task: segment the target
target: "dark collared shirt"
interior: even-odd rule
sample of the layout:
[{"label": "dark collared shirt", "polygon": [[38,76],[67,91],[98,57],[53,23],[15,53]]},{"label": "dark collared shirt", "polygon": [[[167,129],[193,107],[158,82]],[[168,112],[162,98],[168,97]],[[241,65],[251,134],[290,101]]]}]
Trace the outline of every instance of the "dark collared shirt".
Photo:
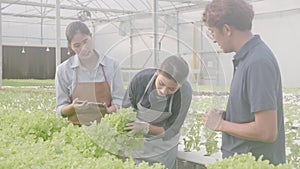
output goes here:
[{"label": "dark collared shirt", "polygon": [[[192,96],[192,89],[189,83],[187,81],[183,83],[181,88],[174,94],[172,108],[171,110],[172,114],[165,122],[165,127],[164,125],[165,133],[164,140],[167,140],[174,136],[179,132],[182,125],[184,121],[190,105]],[[137,73],[133,78],[126,92],[125,97],[123,103],[123,107],[127,107],[131,106],[137,110],[137,104],[141,98],[145,90],[147,85],[157,70],[155,69],[146,69]],[[151,93],[153,89],[153,85],[154,81],[153,82],[147,91],[141,103],[142,106],[160,111],[167,112],[169,111],[169,106],[171,95],[166,97],[166,99],[157,100],[157,102],[153,103],[148,100],[152,99]],[[152,105],[155,104],[155,106]]]},{"label": "dark collared shirt", "polygon": [[258,157],[262,155],[273,164],[285,163],[285,135],[284,131],[283,108],[282,88],[280,71],[278,64],[274,55],[264,42],[263,42],[257,34],[243,46],[236,54],[233,61],[234,67],[234,75],[231,83],[229,99],[228,100],[225,120],[236,123],[246,123],[254,121],[254,113],[257,112],[267,110],[277,110],[277,119],[278,135],[276,141],[272,143],[268,143],[255,141],[251,141],[232,136],[226,133],[222,132],[222,145],[223,159],[236,153],[244,153],[251,152],[254,156]]}]

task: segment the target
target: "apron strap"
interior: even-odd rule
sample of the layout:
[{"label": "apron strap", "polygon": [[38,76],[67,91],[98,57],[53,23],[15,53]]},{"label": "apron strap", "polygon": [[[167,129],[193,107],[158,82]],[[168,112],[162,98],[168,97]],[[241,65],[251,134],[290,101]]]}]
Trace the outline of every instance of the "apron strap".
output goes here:
[{"label": "apron strap", "polygon": [[[111,97],[111,89],[108,82],[106,74],[104,69],[104,65],[100,63],[103,73],[105,80],[106,83],[109,90],[109,94]],[[99,59],[103,60],[105,56],[100,56],[98,52],[94,49],[95,54],[99,57]]]},{"label": "apron strap", "polygon": [[[101,64],[100,63],[101,67],[105,81],[106,84],[109,91],[109,95],[111,95],[111,91],[110,87],[108,83],[107,77],[104,70],[104,66]],[[75,70],[75,85],[74,89],[75,89],[78,83],[78,67],[76,67]]]},{"label": "apron strap", "polygon": [[142,96],[139,101],[138,104],[142,104],[141,103],[144,97],[147,92],[147,90],[148,90],[150,85],[151,85],[155,78],[155,76],[158,74],[155,73],[150,80],[147,85]]},{"label": "apron strap", "polygon": [[104,67],[101,63],[101,66],[105,80],[106,83],[109,90],[110,96],[111,94],[111,90],[109,85],[108,82],[104,69]]},{"label": "apron strap", "polygon": [[169,108],[169,112],[172,113],[172,107],[174,95],[173,93],[170,100]]},{"label": "apron strap", "polygon": [[78,67],[76,67],[75,70],[75,83],[77,86],[78,82]]},{"label": "apron strap", "polygon": [[[76,67],[75,70],[75,84],[78,84],[78,67]],[[107,77],[104,70],[104,67],[101,63],[101,66],[103,73],[105,81],[108,82]],[[111,94],[110,87],[108,84],[109,83],[107,83],[109,91]]]}]

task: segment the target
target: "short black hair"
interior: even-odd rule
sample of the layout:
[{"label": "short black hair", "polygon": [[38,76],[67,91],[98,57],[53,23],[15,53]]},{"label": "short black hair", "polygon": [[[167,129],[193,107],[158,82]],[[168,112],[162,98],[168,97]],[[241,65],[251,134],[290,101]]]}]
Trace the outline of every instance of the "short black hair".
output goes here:
[{"label": "short black hair", "polygon": [[164,76],[175,81],[175,82],[182,85],[187,78],[189,73],[189,67],[186,61],[181,57],[173,55],[165,59],[161,64],[158,70],[160,74],[161,73]]},{"label": "short black hair", "polygon": [[239,30],[244,31],[253,29],[252,28],[252,21],[254,17],[254,13],[252,5],[247,2],[243,0],[213,0],[211,3],[207,4],[207,5],[204,12],[203,13],[202,20],[207,26],[211,27],[215,27],[220,29],[224,24],[227,24],[234,27]]}]

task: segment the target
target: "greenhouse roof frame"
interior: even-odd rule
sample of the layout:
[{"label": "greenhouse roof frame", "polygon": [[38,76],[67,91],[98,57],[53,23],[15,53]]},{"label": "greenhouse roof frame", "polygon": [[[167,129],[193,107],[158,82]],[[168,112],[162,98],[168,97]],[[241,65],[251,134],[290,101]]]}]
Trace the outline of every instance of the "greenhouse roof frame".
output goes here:
[{"label": "greenhouse roof frame", "polygon": [[[111,1],[103,0],[60,0],[60,20],[68,22],[68,23],[73,20],[90,21],[94,24],[106,22],[128,20],[135,15],[144,16],[142,15],[150,16],[153,11],[153,5],[155,1],[157,4],[157,12],[165,14],[179,12],[203,9],[211,0],[109,0]],[[56,1],[44,0],[1,0],[1,4],[2,22],[20,22],[20,18],[32,18],[32,22],[39,24],[43,24],[51,22],[56,19]],[[247,0],[252,2],[262,0]]]},{"label": "greenhouse roof frame", "polygon": [[[58,0],[54,1],[46,0],[1,0],[0,5],[1,9],[0,14],[0,47],[2,47],[2,26],[6,21],[7,23],[12,22],[24,24],[32,24],[32,23],[41,25],[41,30],[43,24],[51,23],[56,25],[56,53],[58,53],[56,60],[57,66],[60,62],[60,31],[62,26],[66,26],[66,24],[73,20],[90,21],[93,25],[98,23],[129,20],[136,16],[148,16],[153,18],[153,31],[156,36],[156,31],[155,29],[157,21],[157,13],[164,14],[184,12],[184,11],[199,10],[203,9],[211,0],[108,0]],[[0,76],[2,77],[2,52],[0,51]],[[2,79],[0,77],[0,89],[2,85]],[[154,42],[154,46],[156,45],[157,38]],[[247,0],[250,1],[261,1],[259,0]],[[24,19],[20,20],[20,18],[27,18],[27,20]]]},{"label": "greenhouse roof frame", "polygon": [[[114,0],[109,1],[101,0],[88,0],[84,1],[74,0],[62,0],[60,5],[61,19],[71,20],[86,19],[98,22],[106,22],[131,15],[146,13],[152,12],[152,0],[124,0],[120,1]],[[41,0],[1,0],[2,4],[1,10],[3,19],[2,22],[5,21],[5,17],[16,17],[42,18],[55,19],[55,9],[56,5],[55,1]],[[203,8],[205,4],[210,1],[204,0],[199,1],[193,0],[158,0],[158,12],[179,11],[198,8]],[[90,16],[84,16],[82,15],[87,14],[83,12],[87,12]],[[15,20],[12,18],[11,18],[10,22]]]}]

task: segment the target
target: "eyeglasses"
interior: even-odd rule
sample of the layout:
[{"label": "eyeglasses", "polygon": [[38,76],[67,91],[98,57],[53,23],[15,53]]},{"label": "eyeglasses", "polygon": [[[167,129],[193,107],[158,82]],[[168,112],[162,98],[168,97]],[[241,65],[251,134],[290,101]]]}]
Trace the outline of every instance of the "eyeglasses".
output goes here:
[{"label": "eyeglasses", "polygon": [[214,36],[212,31],[208,29],[206,31],[206,35],[209,39],[214,40]]}]

